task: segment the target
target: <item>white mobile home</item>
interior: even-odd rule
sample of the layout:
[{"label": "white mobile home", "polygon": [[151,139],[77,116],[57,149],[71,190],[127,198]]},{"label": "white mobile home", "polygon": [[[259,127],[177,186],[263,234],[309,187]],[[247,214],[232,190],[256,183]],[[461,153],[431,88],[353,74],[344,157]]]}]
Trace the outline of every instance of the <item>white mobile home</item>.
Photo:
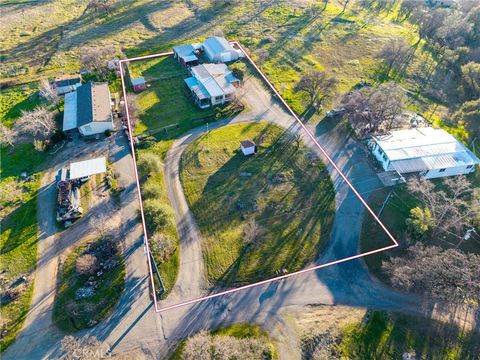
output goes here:
[{"label": "white mobile home", "polygon": [[475,166],[480,164],[480,160],[456,138],[442,129],[436,129],[429,127],[417,128],[394,131],[387,135],[375,136],[370,141],[369,146],[373,154],[380,163],[385,171],[396,171],[401,174],[417,173],[422,176],[428,179],[456,175],[467,174],[475,171]]},{"label": "white mobile home", "polygon": [[187,86],[190,90],[195,101],[200,108],[206,108],[217,105],[223,104],[232,100],[236,91],[236,87],[240,82],[233,74],[229,68],[224,64],[202,64],[191,68],[192,77],[188,78],[184,80]]}]

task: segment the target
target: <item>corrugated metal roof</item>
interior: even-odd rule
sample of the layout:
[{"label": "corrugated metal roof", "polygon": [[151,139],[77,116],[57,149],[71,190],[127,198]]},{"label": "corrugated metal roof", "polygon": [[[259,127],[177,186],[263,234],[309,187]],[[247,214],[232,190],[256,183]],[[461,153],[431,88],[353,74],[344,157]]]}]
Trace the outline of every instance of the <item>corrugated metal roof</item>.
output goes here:
[{"label": "corrugated metal roof", "polygon": [[199,65],[191,68],[192,72],[195,77],[204,87],[208,93],[212,97],[221,96],[225,93],[222,89],[213,78],[209,73],[204,65]]},{"label": "corrugated metal roof", "polygon": [[192,61],[190,60],[186,60],[186,57],[192,56],[193,55],[197,60],[197,57],[193,54],[195,50],[199,49],[202,45],[201,43],[192,43],[194,44],[189,44],[181,45],[173,47],[174,52],[176,53],[182,58],[186,61]]},{"label": "corrugated metal roof", "polygon": [[70,168],[70,179],[75,179],[83,177],[106,172],[106,157],[101,157],[99,158],[93,159],[77,162],[71,163]]},{"label": "corrugated metal roof", "polygon": [[204,41],[203,46],[209,49],[211,53],[216,54],[220,53],[224,51],[235,51],[235,50],[228,42],[225,38],[216,36],[213,36]]},{"label": "corrugated metal roof", "polygon": [[63,126],[61,130],[66,131],[77,128],[77,92],[72,92],[65,95],[64,109],[63,120]]},{"label": "corrugated metal roof", "polygon": [[191,68],[192,74],[206,90],[211,97],[234,93],[235,89],[230,81],[239,81],[233,75],[228,67],[224,64],[203,64]]},{"label": "corrugated metal roof", "polygon": [[190,77],[183,80],[191,91],[194,86],[198,86],[198,82],[196,78],[194,77]]},{"label": "corrugated metal roof", "polygon": [[400,173],[405,173],[447,168],[457,166],[465,166],[479,164],[480,160],[472,153],[458,140],[453,136],[442,129],[436,129],[429,127],[421,128],[409,129],[394,131],[387,135],[374,137],[374,139],[381,149],[386,155],[392,166]]},{"label": "corrugated metal roof", "polygon": [[135,78],[131,80],[132,86],[140,85],[145,83],[145,79],[142,77],[137,77],[139,78]]}]

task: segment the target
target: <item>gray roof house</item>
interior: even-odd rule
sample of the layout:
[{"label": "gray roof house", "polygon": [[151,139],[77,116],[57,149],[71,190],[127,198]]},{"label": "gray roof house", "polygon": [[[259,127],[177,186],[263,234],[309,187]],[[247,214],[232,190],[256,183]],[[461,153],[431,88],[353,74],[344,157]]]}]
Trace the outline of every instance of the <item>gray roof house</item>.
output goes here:
[{"label": "gray roof house", "polygon": [[243,57],[243,53],[239,50],[235,49],[224,37],[213,36],[204,41],[202,45],[204,50],[205,54],[211,62],[227,62],[236,60]]},{"label": "gray roof house", "polygon": [[81,87],[81,80],[82,80],[80,75],[68,75],[64,76],[58,77],[53,81],[52,86],[56,91],[58,96],[75,91],[80,85]]},{"label": "gray roof house", "polygon": [[191,72],[192,76],[184,80],[187,86],[190,90],[195,101],[200,108],[205,108],[226,103],[233,99],[239,81],[225,64],[221,63],[222,64],[204,64],[192,67]]},{"label": "gray roof house", "polygon": [[113,130],[113,118],[111,110],[111,97],[107,83],[95,83],[89,82],[77,88],[77,91],[66,95],[65,99],[63,131],[66,131],[78,128],[81,135],[86,136],[103,133],[107,130]]}]

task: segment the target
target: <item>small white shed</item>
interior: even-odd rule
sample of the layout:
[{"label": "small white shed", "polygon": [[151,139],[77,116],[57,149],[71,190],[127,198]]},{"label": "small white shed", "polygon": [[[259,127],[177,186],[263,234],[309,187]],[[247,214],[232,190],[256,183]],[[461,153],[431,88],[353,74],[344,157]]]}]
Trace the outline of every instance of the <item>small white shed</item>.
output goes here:
[{"label": "small white shed", "polygon": [[256,153],[257,149],[256,145],[253,141],[249,140],[242,140],[241,142],[240,140],[240,145],[242,153],[246,156],[251,155]]}]

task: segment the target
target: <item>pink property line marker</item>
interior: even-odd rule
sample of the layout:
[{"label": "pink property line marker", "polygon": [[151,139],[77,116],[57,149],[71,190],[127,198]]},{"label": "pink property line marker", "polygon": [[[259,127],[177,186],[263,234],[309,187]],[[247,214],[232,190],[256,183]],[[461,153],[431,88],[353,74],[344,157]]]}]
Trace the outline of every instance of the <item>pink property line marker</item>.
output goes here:
[{"label": "pink property line marker", "polygon": [[155,306],[155,311],[158,313],[184,306],[191,305],[203,301],[230,294],[283,279],[313,271],[333,265],[345,262],[388,250],[399,246],[397,241],[355,188],[320,144],[313,134],[303,123],[264,74],[258,67],[239,42],[234,41],[230,43],[238,46],[252,65],[257,71],[282,103],[334,168],[340,175],[361,202],[392,241],[393,245],[388,246],[330,262],[301,270],[288,274],[272,278],[247,285],[198,298],[193,299],[169,306],[161,308],[158,307],[154,282],[152,266],[150,256],[148,256],[149,250],[145,219],[143,211],[143,205],[141,195],[141,190],[135,156],[135,149],[133,143],[133,134],[130,122],[130,117],[128,107],[126,88],[124,80],[123,67],[123,63],[127,63],[131,61],[143,60],[172,55],[174,51],[160,53],[120,60],[120,72],[126,111],[134,169],[137,185],[138,197],[140,206],[145,245]]}]

